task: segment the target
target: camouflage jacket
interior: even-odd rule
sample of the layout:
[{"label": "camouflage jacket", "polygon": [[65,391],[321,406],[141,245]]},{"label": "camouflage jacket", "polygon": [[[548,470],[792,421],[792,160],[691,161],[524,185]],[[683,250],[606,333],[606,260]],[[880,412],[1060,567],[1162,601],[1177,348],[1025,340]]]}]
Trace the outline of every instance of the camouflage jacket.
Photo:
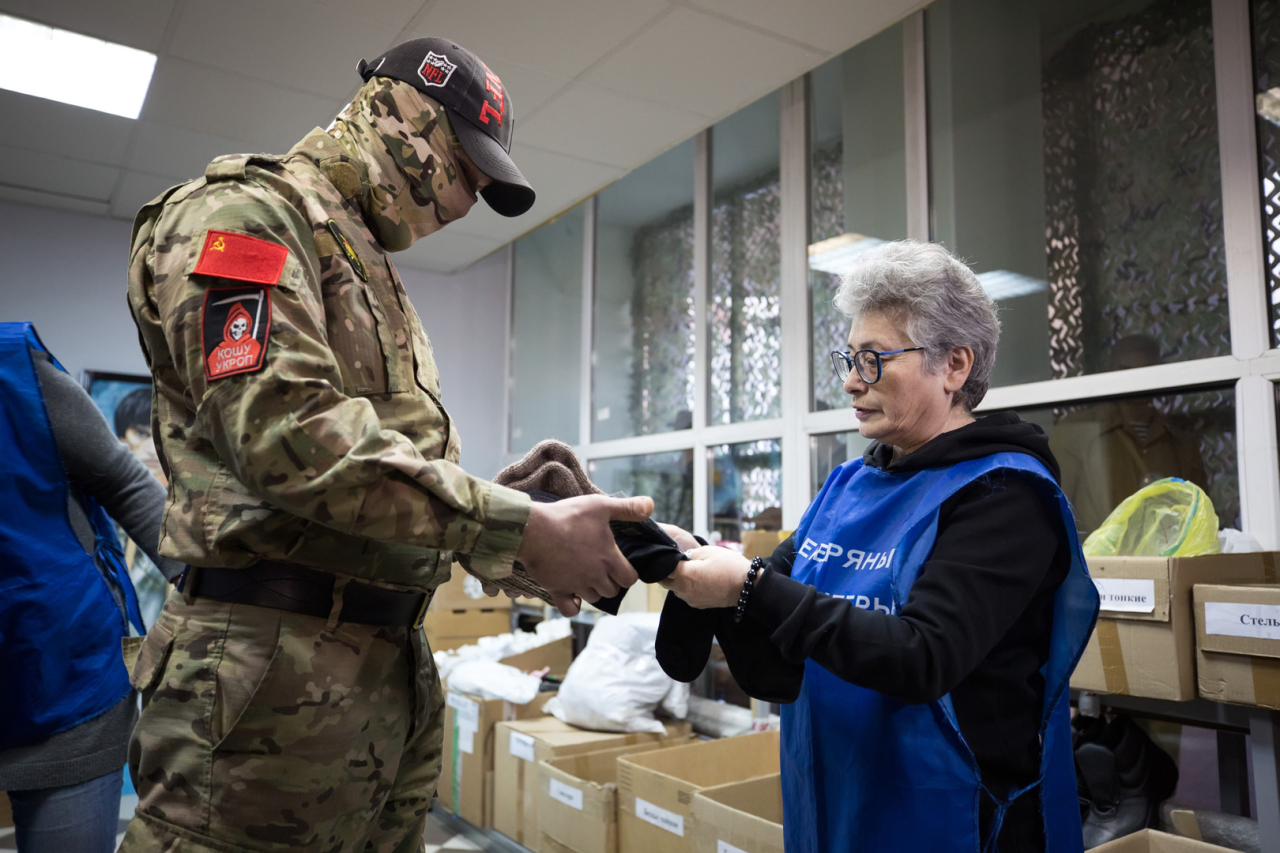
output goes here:
[{"label": "camouflage jacket", "polygon": [[459,466],[459,437],[440,399],[439,377],[428,339],[392,264],[362,220],[355,196],[362,188],[358,164],[317,128],[285,156],[237,155],[215,159],[203,177],[170,190],[143,208],[134,224],[128,299],[154,380],[153,432],[170,483],[160,544],[161,554],[199,566],[245,567],[267,557],[411,589],[431,588],[443,580],[441,552],[468,553],[476,573],[495,578],[509,574],[529,513],[528,496],[468,475]]}]

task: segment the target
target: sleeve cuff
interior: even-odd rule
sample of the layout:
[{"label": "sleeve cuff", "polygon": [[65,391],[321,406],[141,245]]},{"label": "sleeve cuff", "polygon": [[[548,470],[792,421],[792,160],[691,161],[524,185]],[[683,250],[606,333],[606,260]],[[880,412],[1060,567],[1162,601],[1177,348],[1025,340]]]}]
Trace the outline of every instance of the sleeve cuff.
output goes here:
[{"label": "sleeve cuff", "polygon": [[745,609],[750,616],[761,624],[770,632],[775,631],[801,604],[809,587],[776,570],[767,569],[760,576]]},{"label": "sleeve cuff", "polygon": [[506,577],[511,574],[530,514],[531,500],[527,494],[490,482],[481,530],[469,554],[471,570],[479,576],[494,580]]}]

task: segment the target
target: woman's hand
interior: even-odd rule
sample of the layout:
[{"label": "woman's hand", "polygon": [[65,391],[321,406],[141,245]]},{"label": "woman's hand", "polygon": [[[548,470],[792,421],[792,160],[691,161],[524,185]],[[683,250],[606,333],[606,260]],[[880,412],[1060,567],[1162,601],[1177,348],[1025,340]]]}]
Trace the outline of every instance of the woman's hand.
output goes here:
[{"label": "woman's hand", "polygon": [[703,546],[691,551],[690,560],[682,562],[674,573],[661,582],[662,586],[670,590],[691,606],[698,609],[736,607],[751,564],[744,556],[728,549],[715,546]]},{"label": "woman's hand", "polygon": [[701,546],[692,534],[677,526],[663,523],[659,523],[659,527],[672,538],[680,549],[687,552],[695,550]]}]

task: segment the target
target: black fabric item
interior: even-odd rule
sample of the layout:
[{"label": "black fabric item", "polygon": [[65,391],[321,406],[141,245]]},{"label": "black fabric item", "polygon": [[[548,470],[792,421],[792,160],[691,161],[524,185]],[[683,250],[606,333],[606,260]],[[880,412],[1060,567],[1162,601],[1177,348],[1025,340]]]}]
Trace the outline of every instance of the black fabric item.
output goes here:
[{"label": "black fabric item", "polygon": [[371,61],[360,60],[357,71],[366,82],[373,76],[388,77],[410,84],[445,107],[461,144],[477,168],[494,180],[480,192],[494,212],[510,217],[521,215],[534,205],[535,192],[509,156],[513,136],[514,114],[510,94],[500,80],[477,56],[448,39],[436,38],[419,38],[398,45]]},{"label": "black fabric item", "polygon": [[[649,584],[658,583],[671,575],[686,557],[672,538],[652,519],[646,519],[642,522],[611,521],[610,526],[619,549],[631,564],[642,582]],[[617,595],[592,602],[593,606],[612,615],[616,615],[623,599],[629,590],[623,589]]]},{"label": "black fabric item", "polygon": [[[191,595],[225,602],[266,607],[323,618],[331,614],[335,575],[306,567],[264,560],[244,569],[230,569],[206,567],[194,569],[194,585]],[[343,605],[338,621],[377,626],[413,626],[424,609],[429,597],[423,593],[403,592],[350,581],[343,591]]]},{"label": "black fabric item", "polygon": [[[788,538],[771,556],[746,609],[749,618],[773,643],[788,666],[772,674],[779,684],[790,679],[796,692],[808,658],[845,680],[907,702],[922,703],[950,694],[961,732],[975,754],[985,785],[999,797],[1036,779],[1040,761],[1039,726],[1044,687],[1039,671],[1048,655],[1054,597],[1071,564],[1066,535],[1055,508],[1024,476],[996,474],[965,487],[941,506],[936,543],[904,605],[896,616],[861,609],[790,579],[796,543]],[[1056,477],[1059,471],[1042,430],[1010,413],[989,416],[955,431],[942,434],[914,453],[893,460],[892,448],[874,443],[863,456],[866,464],[895,473],[950,465],[1004,451],[1027,453],[1043,462]],[[1006,817],[1000,839],[1036,837],[1039,816],[1018,801]],[[746,653],[721,641],[728,662]]]},{"label": "black fabric item", "polygon": [[666,675],[676,680],[687,683],[694,680],[704,671],[710,656],[713,641],[722,610],[700,610],[692,607],[669,590],[664,601],[654,650],[659,663]]}]

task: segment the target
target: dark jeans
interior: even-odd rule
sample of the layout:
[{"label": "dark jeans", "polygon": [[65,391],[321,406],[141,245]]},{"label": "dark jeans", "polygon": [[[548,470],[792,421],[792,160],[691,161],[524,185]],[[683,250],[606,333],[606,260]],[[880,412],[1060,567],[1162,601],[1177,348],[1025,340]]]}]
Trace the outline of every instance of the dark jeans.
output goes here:
[{"label": "dark jeans", "polygon": [[18,853],[114,853],[119,822],[119,812],[123,779],[122,772],[118,770],[88,781],[70,786],[9,792],[15,826]]}]

